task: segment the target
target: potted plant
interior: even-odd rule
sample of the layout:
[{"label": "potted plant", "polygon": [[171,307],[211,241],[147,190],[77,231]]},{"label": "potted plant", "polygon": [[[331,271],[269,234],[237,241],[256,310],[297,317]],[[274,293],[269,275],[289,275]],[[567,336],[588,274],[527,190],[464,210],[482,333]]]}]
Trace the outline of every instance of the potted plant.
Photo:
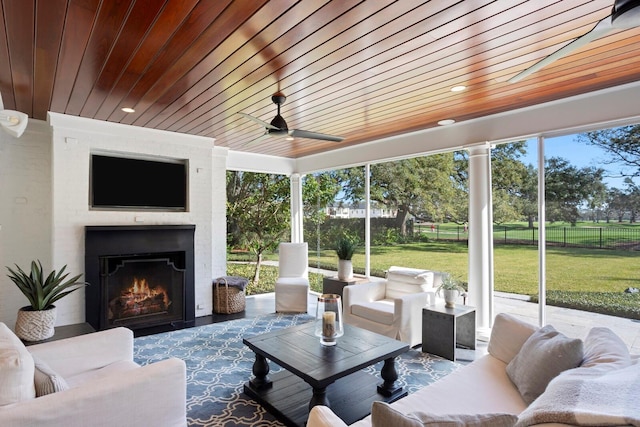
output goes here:
[{"label": "potted plant", "polygon": [[16,265],[17,272],[8,267],[9,272],[8,277],[14,282],[29,301],[30,305],[19,309],[15,329],[16,335],[26,341],[37,341],[46,339],[53,336],[56,317],[56,311],[55,302],[87,284],[86,282],[79,282],[80,275],[67,279],[69,273],[65,273],[66,265],[61,268],[59,272],[54,271],[45,276],[40,261],[32,261],[29,275]]},{"label": "potted plant", "polygon": [[457,299],[465,290],[462,286],[460,281],[456,278],[450,274],[443,274],[441,283],[436,292],[438,295],[442,295],[445,301],[445,306],[451,308],[455,307],[455,303]]},{"label": "potted plant", "polygon": [[346,237],[341,237],[336,244],[336,253],[339,259],[338,264],[338,279],[345,281],[351,279],[353,276],[353,272],[352,257],[357,246],[356,242]]}]

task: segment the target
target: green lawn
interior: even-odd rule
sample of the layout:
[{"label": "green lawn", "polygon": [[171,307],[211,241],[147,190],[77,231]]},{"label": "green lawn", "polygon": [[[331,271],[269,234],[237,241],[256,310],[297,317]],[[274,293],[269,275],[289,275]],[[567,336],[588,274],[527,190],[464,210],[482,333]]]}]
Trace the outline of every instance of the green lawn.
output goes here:
[{"label": "green lawn", "polygon": [[[640,288],[639,251],[631,251],[552,247],[547,249],[547,302],[552,305],[566,306],[640,319],[640,294],[624,294],[624,290],[629,287]],[[376,247],[371,247],[371,274],[381,276],[390,265],[430,269],[450,272],[466,281],[468,270],[468,259],[466,242],[432,241],[425,243],[415,243]],[[499,291],[538,296],[538,252],[536,246],[496,245],[494,250],[495,280],[495,289]],[[318,252],[314,251],[309,254],[310,265],[322,268],[335,269],[337,265],[337,257],[332,249]],[[353,259],[355,273],[364,272],[364,249],[360,247]],[[266,291],[273,286],[277,270],[269,274],[264,269],[261,273]],[[311,277],[312,289],[321,290],[321,277]],[[278,259],[274,254],[267,259]],[[242,276],[252,277],[246,272]],[[253,293],[258,293],[264,290],[257,290]]]}]

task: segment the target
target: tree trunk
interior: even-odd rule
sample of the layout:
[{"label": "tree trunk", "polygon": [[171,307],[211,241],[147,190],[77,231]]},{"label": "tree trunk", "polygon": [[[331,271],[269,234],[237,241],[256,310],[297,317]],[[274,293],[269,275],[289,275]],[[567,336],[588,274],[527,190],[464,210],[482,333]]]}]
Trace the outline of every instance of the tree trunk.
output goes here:
[{"label": "tree trunk", "polygon": [[396,217],[396,227],[400,232],[401,236],[406,236],[407,234],[406,224],[406,220],[409,214],[408,210],[405,206],[400,206],[398,209]]},{"label": "tree trunk", "polygon": [[260,273],[260,269],[262,261],[262,253],[260,250],[257,255],[257,260],[253,279],[253,283],[257,286],[259,283]]},{"label": "tree trunk", "polygon": [[528,225],[529,229],[535,228],[534,227],[534,220],[533,216],[528,216]]}]

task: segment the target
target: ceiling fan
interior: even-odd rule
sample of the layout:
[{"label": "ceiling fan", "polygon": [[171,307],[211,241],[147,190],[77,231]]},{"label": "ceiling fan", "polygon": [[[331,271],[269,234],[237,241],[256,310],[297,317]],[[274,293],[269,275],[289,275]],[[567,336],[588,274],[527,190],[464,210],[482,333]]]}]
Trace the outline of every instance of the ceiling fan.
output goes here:
[{"label": "ceiling fan", "polygon": [[271,96],[271,98],[273,103],[275,103],[277,107],[277,114],[270,123],[264,121],[245,113],[240,112],[239,114],[261,125],[265,128],[265,133],[259,138],[248,143],[249,144],[255,143],[268,137],[274,135],[278,136],[282,135],[286,135],[292,138],[305,138],[329,141],[340,142],[344,139],[343,137],[296,129],[289,129],[285,120],[280,114],[280,107],[286,100],[286,96],[279,92]]},{"label": "ceiling fan", "polygon": [[3,104],[1,94],[0,97],[0,126],[4,131],[13,136],[17,138],[21,136],[25,130],[28,123],[28,118],[27,114],[20,112],[12,110],[5,110]]},{"label": "ceiling fan", "polygon": [[574,40],[555,52],[516,75],[509,80],[510,83],[515,83],[575,50],[607,34],[611,31],[619,29],[630,29],[640,26],[640,0],[615,0],[611,14],[597,23],[590,31]]}]

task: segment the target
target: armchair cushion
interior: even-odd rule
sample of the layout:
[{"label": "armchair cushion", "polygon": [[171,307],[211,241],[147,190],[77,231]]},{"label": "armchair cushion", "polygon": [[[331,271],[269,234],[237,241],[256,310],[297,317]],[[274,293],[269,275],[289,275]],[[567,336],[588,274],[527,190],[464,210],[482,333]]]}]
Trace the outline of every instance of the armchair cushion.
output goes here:
[{"label": "armchair cushion", "polygon": [[393,324],[394,318],[394,301],[389,299],[382,300],[369,302],[364,302],[351,306],[351,314],[370,320],[374,322],[389,325]]},{"label": "armchair cushion", "polygon": [[35,371],[33,358],[24,345],[20,340],[5,324],[0,322],[0,406],[16,403],[21,401],[35,398],[34,373]]},{"label": "armchair cushion", "polygon": [[36,397],[40,397],[49,394],[69,389],[69,386],[65,379],[54,371],[43,361],[34,355],[35,371],[34,380],[36,393]]}]

